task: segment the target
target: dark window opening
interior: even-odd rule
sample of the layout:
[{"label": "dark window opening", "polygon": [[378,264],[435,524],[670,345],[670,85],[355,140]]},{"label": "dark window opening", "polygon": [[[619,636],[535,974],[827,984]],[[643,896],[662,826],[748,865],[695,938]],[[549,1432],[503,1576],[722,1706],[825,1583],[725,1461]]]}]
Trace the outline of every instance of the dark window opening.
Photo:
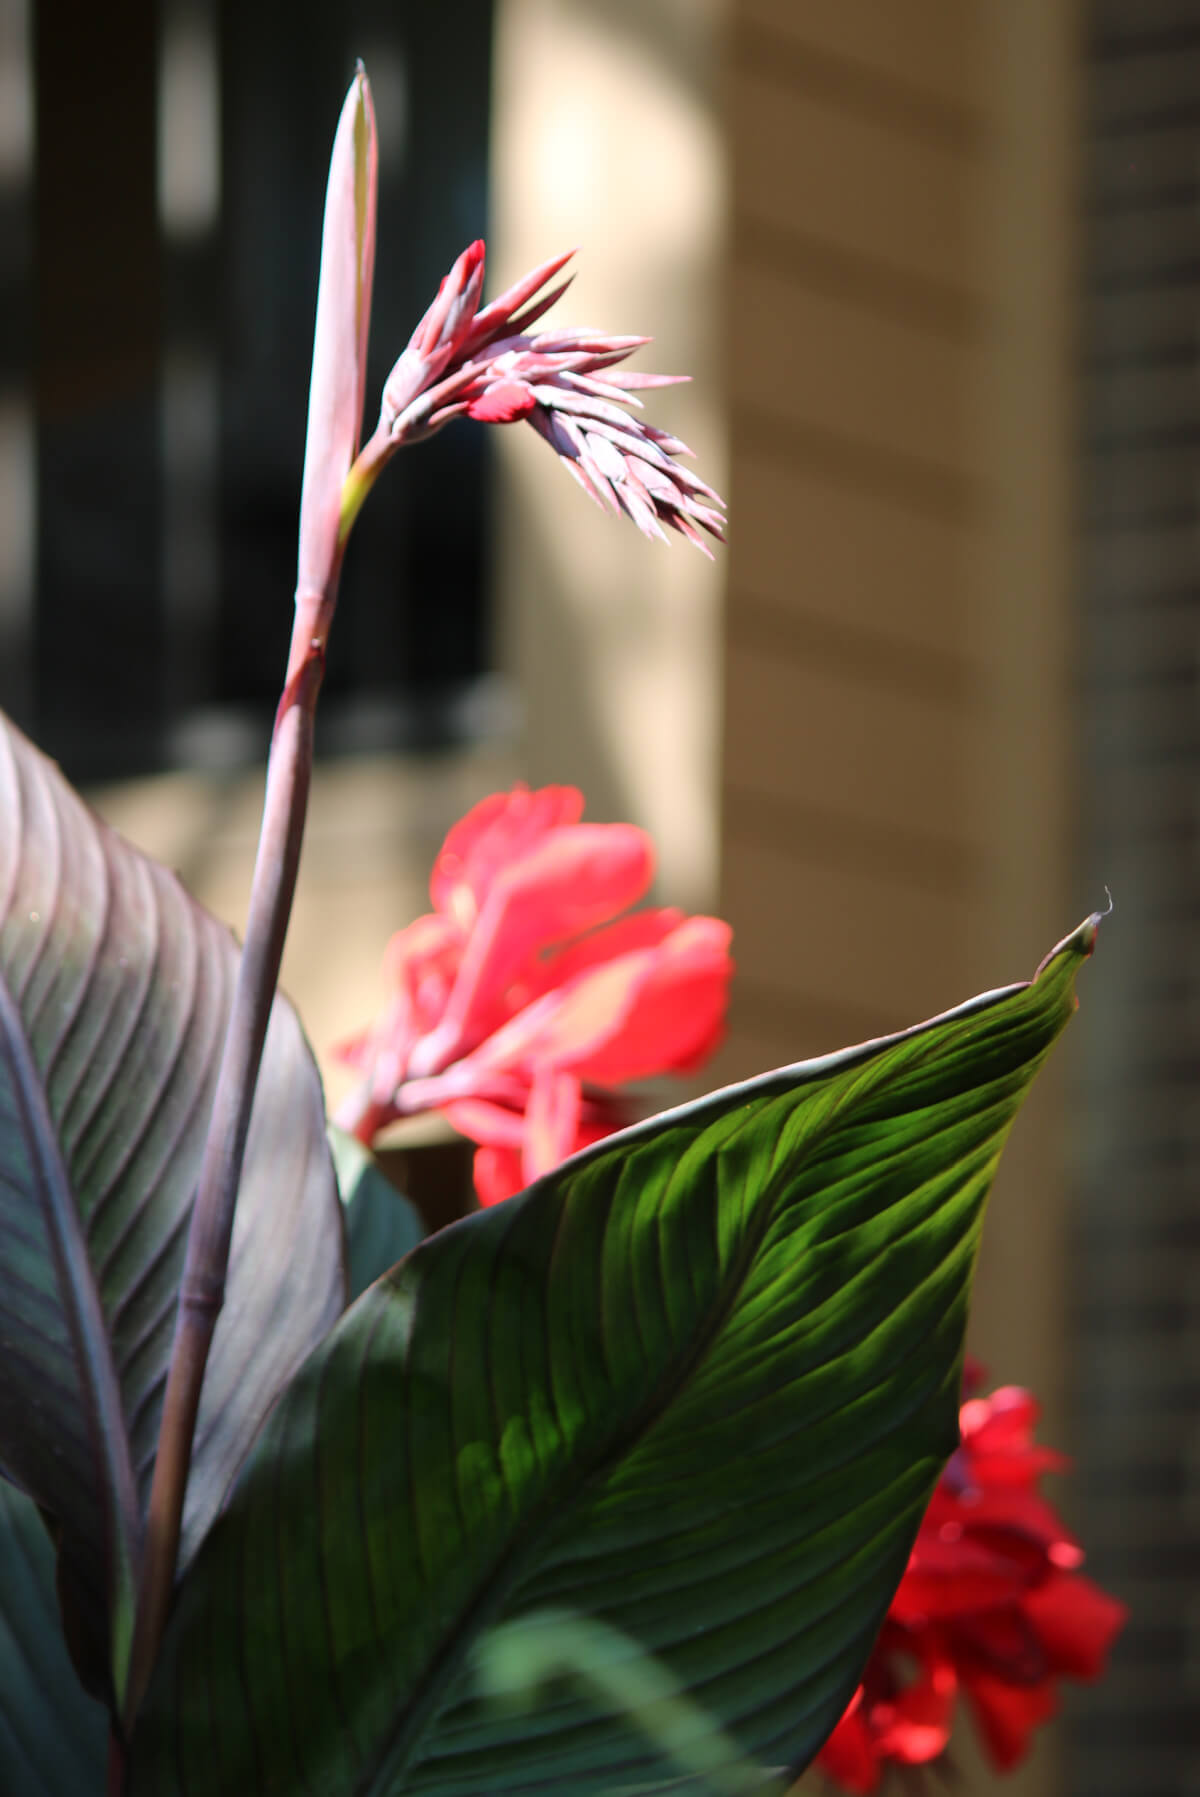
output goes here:
[{"label": "dark window opening", "polygon": [[[378,246],[365,428],[369,431],[385,375],[457,252],[486,229],[491,0],[445,0],[435,9],[356,0],[335,9],[306,0],[248,6],[229,0],[129,0],[107,9],[72,0],[40,0],[29,9],[35,129],[24,254],[3,268],[11,315],[27,318],[36,520],[30,616],[0,616],[3,700],[77,781],[260,755],[278,692],[288,637],[322,205],[332,131],[356,55],[363,55],[375,86],[381,145]],[[323,749],[439,742],[461,729],[468,695],[489,670],[486,433],[460,425],[390,467],[359,522],[347,559],[318,741]]]}]

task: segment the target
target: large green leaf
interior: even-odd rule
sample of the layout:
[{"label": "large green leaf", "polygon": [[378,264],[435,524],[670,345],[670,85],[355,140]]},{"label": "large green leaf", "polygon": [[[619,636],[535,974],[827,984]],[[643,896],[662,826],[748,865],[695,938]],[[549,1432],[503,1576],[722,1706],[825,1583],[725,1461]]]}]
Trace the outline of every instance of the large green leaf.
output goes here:
[{"label": "large green leaf", "polygon": [[74,1675],[59,1623],[55,1586],[55,1558],[52,1543],[32,1501],[0,1478],[0,1789],[6,1797],[95,1797],[103,1789],[109,1724],[103,1707],[83,1692]]},{"label": "large green leaf", "polygon": [[908,1033],[733,1087],[599,1144],[513,1200],[434,1234],[349,1311],[284,1394],[222,1519],[186,1579],[134,1746],[134,1797],[311,1791],[323,1797],[601,1790],[672,1775],[638,1733],[568,1689],[524,1719],[485,1704],[472,1667],[488,1629],[551,1609],[594,1619],[654,1657],[750,1760],[798,1767],[812,1757],[848,1698],[898,1579],[933,1483],[956,1442],[962,1338],[985,1197],[1005,1135],[1035,1071],[1074,1007],[1073,976],[1096,935],[1094,919],[1052,954],[1033,983],[993,994]]},{"label": "large green leaf", "polygon": [[[239,954],[231,935],[186,894],[174,877],[130,848],[87,809],[58,773],[8,722],[0,718],[0,1349],[0,1466],[56,1520],[75,1625],[93,1638],[89,1660],[106,1659],[105,1635],[119,1667],[130,1620],[132,1576],[151,1471],[188,1221]],[[185,1562],[206,1532],[278,1391],[338,1314],[345,1294],[342,1229],[315,1066],[291,1007],[275,1004],[252,1123],[226,1296],[204,1386],[184,1528]]]}]

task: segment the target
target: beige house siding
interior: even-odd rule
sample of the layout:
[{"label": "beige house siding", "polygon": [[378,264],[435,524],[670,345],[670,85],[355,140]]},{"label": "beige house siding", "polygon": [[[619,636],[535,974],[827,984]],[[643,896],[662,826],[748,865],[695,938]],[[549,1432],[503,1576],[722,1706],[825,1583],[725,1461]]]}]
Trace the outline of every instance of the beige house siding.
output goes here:
[{"label": "beige house siding", "polygon": [[[648,396],[654,418],[693,446],[701,475],[725,492],[725,414],[719,363],[727,216],[727,140],[720,103],[727,0],[497,0],[495,22],[491,254],[495,280],[505,282],[557,250],[579,244],[576,284],[557,310],[565,322],[655,335],[636,366],[694,376],[690,385]],[[666,549],[589,505],[552,457],[522,429],[501,434],[495,513],[499,652],[515,678],[524,714],[520,756],[531,780],[571,781],[585,789],[590,817],[633,819],[655,836],[662,896],[695,909],[712,907],[716,879],[721,561],[710,563],[678,538]]]},{"label": "beige house siding", "polygon": [[899,9],[886,3],[796,6],[784,0],[742,0],[731,33],[732,244],[729,321],[732,540],[725,622],[725,731],[722,770],[722,906],[735,924],[739,973],[727,1070],[831,1047],[830,1025],[855,1038],[900,1026],[966,995],[970,934],[985,857],[971,801],[971,771],[982,681],[968,620],[985,496],[984,446],[977,430],[977,386],[986,337],[979,202],[988,140],[980,13],[960,0],[933,0]]},{"label": "beige house siding", "polygon": [[[736,0],[731,24],[728,98],[732,213],[727,322],[732,528],[725,609],[719,908],[733,921],[739,973],[720,1075],[729,1078],[908,1024],[987,987],[1025,976],[1072,923],[1071,397],[1076,29],[1074,0]],[[999,1379],[1032,1383],[1047,1399],[1049,1430],[1061,1425],[1063,1193],[1060,1102],[1053,1080],[1021,1121],[997,1186],[977,1287],[974,1344]],[[1023,1774],[1002,1784],[1012,1797],[1059,1789],[1054,1742],[1045,1741]],[[970,1790],[991,1788],[964,1743]]]}]

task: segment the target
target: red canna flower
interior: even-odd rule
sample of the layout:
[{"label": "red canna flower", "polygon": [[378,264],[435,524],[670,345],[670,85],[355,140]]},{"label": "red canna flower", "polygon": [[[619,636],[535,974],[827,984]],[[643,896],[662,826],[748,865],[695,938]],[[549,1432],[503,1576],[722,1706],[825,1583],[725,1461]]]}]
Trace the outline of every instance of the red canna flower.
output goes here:
[{"label": "red canna flower", "polygon": [[383,463],[402,445],[420,441],[460,415],[491,424],[526,420],[553,449],[588,495],[618,516],[623,510],[645,535],[665,541],[664,524],[710,555],[701,531],[723,542],[724,503],[710,486],[675,460],[692,452],[673,435],[646,424],[627,408],[641,409],[635,390],[665,386],[690,378],[632,372],[615,367],[651,339],[641,336],[616,336],[583,329],[532,333],[532,327],[566,290],[569,279],[545,291],[574,252],[550,259],[481,310],[486,246],[478,240],[460,255],[385,384],[379,425],[348,478],[343,515],[351,518]]},{"label": "red canna flower", "polygon": [[872,1792],[886,1764],[922,1765],[942,1754],[948,1742],[960,1689],[965,1696],[988,1757],[996,1769],[1008,1769],[1024,1758],[1033,1731],[1057,1711],[1057,1682],[1062,1678],[1096,1679],[1126,1616],[1125,1608],[1078,1572],[1084,1553],[1036,1488],[1042,1473],[1064,1468],[1064,1459],[1032,1443],[1039,1408],[1029,1392],[1008,1386],[985,1398],[969,1398],[960,1409],[961,1444],[942,1475],[859,1689],[817,1760],[829,1776],[849,1792]]},{"label": "red canna flower", "polygon": [[691,1072],[711,1054],[721,1037],[731,968],[728,924],[664,907],[630,912],[653,878],[653,847],[645,833],[631,825],[581,824],[583,797],[575,788],[518,789],[483,800],[450,831],[434,866],[430,889],[435,911],[394,936],[384,962],[392,997],[375,1025],[339,1051],[365,1078],[338,1118],[366,1141],[393,1119],[434,1108],[479,1146],[475,1167],[477,1193],[484,1204],[507,1198],[572,1153],[630,1121],[623,1088],[657,1074]]}]

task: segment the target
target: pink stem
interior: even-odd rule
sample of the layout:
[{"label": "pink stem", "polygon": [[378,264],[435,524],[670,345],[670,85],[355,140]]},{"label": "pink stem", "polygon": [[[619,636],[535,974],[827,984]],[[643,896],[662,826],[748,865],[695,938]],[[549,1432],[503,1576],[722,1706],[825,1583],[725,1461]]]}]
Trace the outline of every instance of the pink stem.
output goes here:
[{"label": "pink stem", "polygon": [[263,820],[253,878],[245,939],[190,1228],[146,1525],[139,1596],[124,1717],[128,1730],[146,1688],[165,1626],[171,1600],[195,1424],[209,1349],[223,1301],[234,1213],[255,1089],[296,884],[312,768],[314,711],[323,675],[326,640],[335,602],[339,557],[325,595],[299,595],[287,679],[275,720],[268,765]]}]

